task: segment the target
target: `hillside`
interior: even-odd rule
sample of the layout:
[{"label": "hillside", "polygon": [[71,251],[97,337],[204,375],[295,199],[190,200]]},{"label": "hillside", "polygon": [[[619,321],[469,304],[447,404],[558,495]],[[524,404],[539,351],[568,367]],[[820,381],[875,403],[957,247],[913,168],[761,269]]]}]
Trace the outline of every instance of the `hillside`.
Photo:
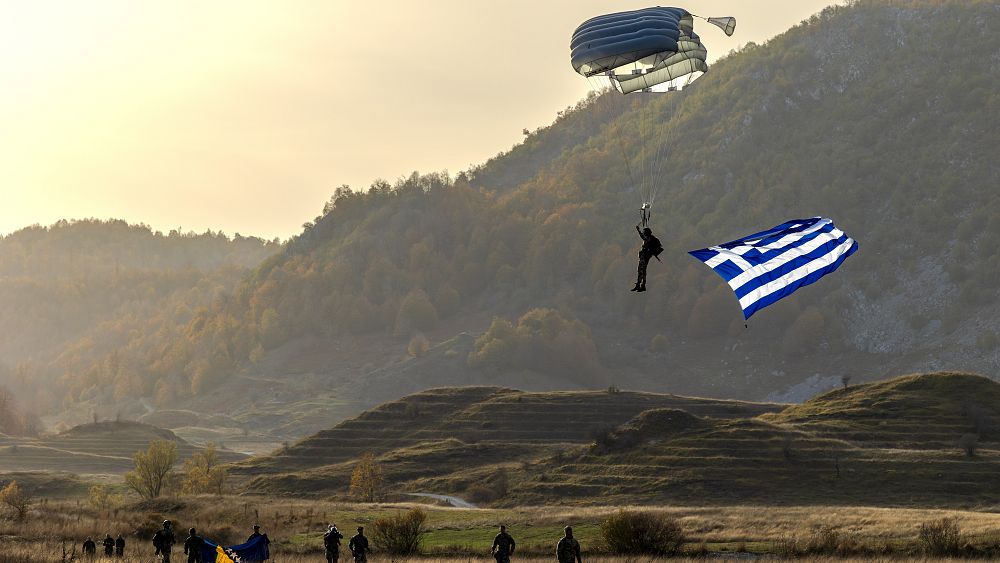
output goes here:
[{"label": "hillside", "polygon": [[[624,111],[612,94],[585,100],[518,146],[468,174],[413,176],[395,183],[376,182],[366,194],[338,191],[322,216],[242,286],[223,315],[252,328],[251,343],[259,342],[265,354],[247,373],[293,384],[300,378],[273,358],[286,358],[289,347],[311,360],[295,369],[329,385],[338,402],[364,406],[360,385],[382,400],[416,376],[427,386],[482,381],[546,389],[608,386],[760,400],[813,376],[820,391],[838,384],[841,375],[860,377],[949,367],[992,373],[1000,363],[995,282],[1000,260],[990,249],[1000,243],[1000,173],[994,158],[1000,142],[1000,101],[995,59],[1000,40],[990,29],[1000,16],[989,3],[861,3],[830,9],[762,46],[752,45],[719,61],[708,74],[677,95],[633,97]],[[835,275],[758,314],[746,330],[731,292],[711,271],[687,258],[684,252],[796,217],[826,214],[861,243],[861,250]],[[511,356],[488,368],[461,365],[468,348],[445,357],[406,359],[411,336],[420,332],[436,345],[463,331],[481,335],[496,314],[516,325],[520,316],[539,307],[553,307],[566,319],[585,322],[596,350],[595,365],[561,374],[558,358],[529,365]],[[653,220],[667,247],[664,265],[653,264],[650,292],[639,298],[627,291],[634,268],[634,202],[615,130],[640,131],[651,120],[651,135],[670,150],[662,165],[662,193]],[[625,151],[652,159],[648,138],[627,136]],[[384,352],[357,362],[352,352],[376,342]],[[932,43],[922,38],[942,33],[942,24],[955,41]],[[221,345],[245,337],[203,334]],[[571,379],[588,371],[603,372],[603,379]],[[660,334],[665,345],[652,351],[651,339]],[[579,143],[581,127],[590,133]]]},{"label": "hillside", "polygon": [[[591,392],[529,393],[497,388],[438,389],[386,404],[302,441],[277,454],[243,461],[233,471],[248,478],[248,492],[344,498],[357,457],[371,451],[382,466],[390,499],[415,491],[447,494],[508,506],[560,503],[595,504],[665,504],[861,505],[963,507],[991,506],[1000,501],[991,484],[1000,466],[1000,444],[995,423],[1000,419],[999,384],[981,376],[958,373],[935,373],[905,376],[828,393],[801,405],[786,406],[723,402],[653,394]],[[973,443],[973,456],[965,450]]]},{"label": "hillside", "polygon": [[[188,374],[187,386],[222,366],[223,358],[193,361],[198,344],[184,341],[186,326],[197,311],[210,306],[233,288],[247,271],[278,250],[279,243],[237,235],[231,238],[221,233],[153,232],[148,226],[130,224],[121,220],[62,221],[47,227],[31,226],[0,238],[0,385],[10,388],[23,410],[45,414],[73,405],[65,417],[72,425],[89,419],[93,410],[105,417],[145,413],[135,399],[145,395],[152,403],[167,402],[181,392],[179,375]],[[169,336],[172,342],[165,349],[163,340]]]},{"label": "hillside", "polygon": [[384,404],[270,455],[252,458],[233,468],[236,474],[254,477],[246,490],[330,495],[345,492],[355,460],[370,451],[383,460],[387,477],[395,482],[446,475],[455,472],[495,471],[495,466],[534,459],[570,445],[589,443],[595,434],[625,422],[646,410],[662,408],[684,409],[700,416],[722,418],[744,418],[780,409],[774,405],[702,399],[660,394],[604,391],[532,393],[494,387],[465,387],[427,390]]},{"label": "hillside", "polygon": [[[80,425],[56,434],[35,439],[23,438],[0,437],[0,472],[21,471],[50,471],[76,473],[120,474],[133,468],[132,456],[135,452],[147,449],[152,441],[165,440],[177,443],[178,460],[187,459],[201,449],[176,436],[173,432],[145,424],[125,421],[117,422],[109,421]],[[246,456],[231,451],[218,449],[220,460],[231,462],[239,460]]]},{"label": "hillside", "polygon": [[[508,502],[525,503],[560,497],[590,503],[613,496],[621,502],[813,504],[904,506],[989,506],[1000,500],[989,484],[1000,466],[1000,441],[995,426],[1000,407],[994,399],[1000,391],[1000,384],[972,374],[935,373],[902,377],[832,392],[779,412],[741,420],[712,420],[674,413],[670,420],[645,413],[598,443],[536,464],[511,477],[516,484]],[[962,445],[967,439],[977,444],[974,457],[965,454]]]},{"label": "hillside", "polygon": [[[469,383],[534,390],[621,388],[762,401],[780,396],[799,401],[850,376],[858,383],[889,374],[949,369],[995,374],[1000,362],[998,278],[1000,274],[1000,172],[995,155],[1000,144],[1000,7],[991,2],[910,0],[891,4],[865,1],[828,9],[762,45],[750,45],[719,60],[710,72],[680,92],[662,95],[590,96],[526,138],[521,145],[453,178],[441,173],[374,182],[366,192],[338,189],[314,222],[250,271],[237,268],[206,277],[198,271],[172,283],[127,285],[145,298],[114,305],[111,318],[92,315],[84,333],[65,341],[57,359],[42,355],[6,370],[31,401],[77,421],[127,405],[139,417],[146,407],[223,414],[262,441],[297,438],[416,389]],[[684,253],[799,217],[826,215],[860,243],[860,250],[836,273],[757,314],[747,329],[729,287]],[[652,223],[667,249],[651,270],[648,294],[628,293],[634,271],[636,200],[623,150],[638,169],[656,167],[661,188]],[[14,317],[35,316],[43,326],[62,326],[60,300],[7,292]],[[11,339],[36,348],[39,332],[24,331]],[[62,289],[73,304],[75,287]]]}]

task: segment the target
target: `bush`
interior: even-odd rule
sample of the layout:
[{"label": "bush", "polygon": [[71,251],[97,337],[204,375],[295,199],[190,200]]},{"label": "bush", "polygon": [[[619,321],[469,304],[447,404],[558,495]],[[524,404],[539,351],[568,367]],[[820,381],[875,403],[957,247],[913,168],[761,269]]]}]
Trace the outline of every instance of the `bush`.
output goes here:
[{"label": "bush", "polygon": [[859,549],[859,544],[855,535],[842,532],[831,526],[823,526],[815,530],[814,534],[807,544],[805,550],[809,553],[819,555],[833,555],[844,556],[856,553]]},{"label": "bush", "polygon": [[941,518],[943,519],[922,523],[919,529],[918,540],[926,554],[938,556],[954,555],[960,551],[960,542],[961,534],[956,519],[952,518]]},{"label": "bush", "polygon": [[676,519],[664,514],[621,510],[601,523],[600,530],[605,543],[612,553],[623,555],[656,555],[671,556],[679,551],[685,540],[682,528]]},{"label": "bush", "polygon": [[493,488],[479,484],[470,486],[467,490],[465,494],[469,501],[478,504],[485,504],[495,501],[498,497],[497,493]]},{"label": "bush", "polygon": [[405,513],[377,518],[370,524],[372,543],[378,551],[391,555],[414,555],[419,554],[422,541],[426,531],[425,526],[427,515],[423,510],[416,508]]},{"label": "bush", "polygon": [[976,451],[978,447],[979,435],[970,433],[962,435],[959,441],[959,445],[967,457],[975,457]]}]

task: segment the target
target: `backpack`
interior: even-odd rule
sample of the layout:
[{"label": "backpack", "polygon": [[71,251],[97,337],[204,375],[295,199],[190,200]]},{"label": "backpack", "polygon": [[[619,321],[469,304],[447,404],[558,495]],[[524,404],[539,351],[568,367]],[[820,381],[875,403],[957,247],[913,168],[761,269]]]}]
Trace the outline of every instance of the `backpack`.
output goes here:
[{"label": "backpack", "polygon": [[649,250],[652,256],[656,257],[660,255],[664,250],[658,238],[650,234],[650,246]]}]

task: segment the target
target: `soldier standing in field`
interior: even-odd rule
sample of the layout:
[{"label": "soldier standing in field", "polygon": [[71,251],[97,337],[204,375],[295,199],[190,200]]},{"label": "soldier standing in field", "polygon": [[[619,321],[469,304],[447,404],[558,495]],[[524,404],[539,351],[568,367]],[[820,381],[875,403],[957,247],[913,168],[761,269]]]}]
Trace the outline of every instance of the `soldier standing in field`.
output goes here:
[{"label": "soldier standing in field", "polygon": [[569,525],[564,528],[565,536],[557,543],[557,557],[558,563],[582,563],[581,556],[581,549],[578,541],[574,539],[572,529]]},{"label": "soldier standing in field", "polygon": [[202,563],[202,553],[204,546],[204,539],[196,534],[196,528],[190,528],[188,537],[184,543],[184,553],[187,555],[188,563]]},{"label": "soldier standing in field", "polygon": [[329,563],[338,563],[339,559],[339,549],[343,535],[340,533],[335,524],[330,523],[328,530],[323,536],[326,558]]},{"label": "soldier standing in field", "polygon": [[501,525],[499,533],[495,537],[491,550],[492,555],[496,559],[497,563],[510,563],[510,557],[514,552],[516,544],[513,538],[506,530],[506,526]]},{"label": "soldier standing in field", "polygon": [[88,557],[92,558],[96,553],[96,544],[91,537],[87,537],[83,544],[83,554]]},{"label": "soldier standing in field", "polygon": [[124,557],[125,542],[125,538],[120,533],[115,541],[115,553],[117,557]]},{"label": "soldier standing in field", "polygon": [[172,530],[172,523],[168,520],[164,520],[162,529],[157,531],[152,538],[152,542],[155,549],[155,555],[162,555],[162,563],[170,563],[170,558],[172,547],[175,542],[175,537]]},{"label": "soldier standing in field", "polygon": [[108,533],[102,542],[104,549],[105,556],[110,557],[113,555],[115,542],[110,533]]},{"label": "soldier standing in field", "polygon": [[354,558],[355,563],[367,563],[367,555],[370,551],[368,538],[364,534],[364,527],[357,527],[357,534],[350,539],[349,548]]}]

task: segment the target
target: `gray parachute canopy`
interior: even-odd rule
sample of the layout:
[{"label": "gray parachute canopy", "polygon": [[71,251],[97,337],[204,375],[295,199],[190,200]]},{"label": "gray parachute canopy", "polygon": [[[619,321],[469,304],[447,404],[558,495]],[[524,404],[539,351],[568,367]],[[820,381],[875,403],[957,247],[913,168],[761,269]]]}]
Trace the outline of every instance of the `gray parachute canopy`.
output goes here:
[{"label": "gray parachute canopy", "polygon": [[[574,69],[583,76],[605,75],[611,79],[622,94],[638,91],[696,72],[707,72],[707,51],[694,31],[693,15],[684,9],[671,7],[653,7],[644,9],[598,16],[587,20],[576,29],[571,40],[571,58]],[[735,18],[709,18],[708,21],[730,35],[735,31]],[[630,73],[619,73],[627,69]]]}]

